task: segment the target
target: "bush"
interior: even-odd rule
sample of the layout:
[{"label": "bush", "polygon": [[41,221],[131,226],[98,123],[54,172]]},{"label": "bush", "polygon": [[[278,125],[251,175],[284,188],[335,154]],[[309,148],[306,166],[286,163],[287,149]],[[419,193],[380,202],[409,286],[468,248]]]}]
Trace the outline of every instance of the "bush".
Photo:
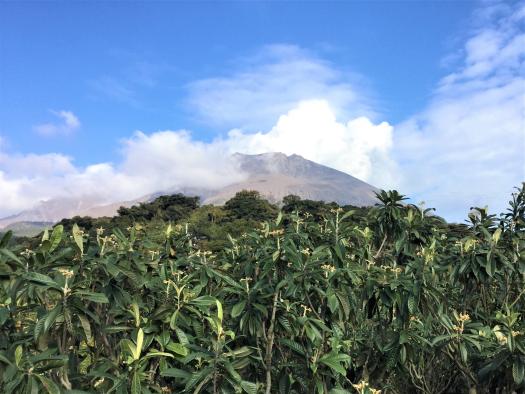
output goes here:
[{"label": "bush", "polygon": [[[240,235],[227,238],[227,245],[215,253],[201,248],[189,226],[156,222],[154,232],[137,223],[126,230],[115,228],[111,233],[99,227],[93,235],[83,232],[75,223],[67,234],[61,224],[43,235],[39,246],[24,251],[9,243],[9,233],[0,242],[0,390],[4,393],[85,391],[107,393],[176,392],[237,393],[377,393],[457,393],[475,389],[479,393],[510,393],[524,390],[525,344],[524,302],[525,246],[525,186],[514,195],[508,212],[496,218],[481,209],[473,209],[469,228],[451,229],[442,221],[412,205],[397,204],[403,196],[385,193],[382,203],[355,221],[356,212],[334,207],[320,221],[296,211],[278,215]],[[230,214],[245,206],[239,202],[228,207]]]}]

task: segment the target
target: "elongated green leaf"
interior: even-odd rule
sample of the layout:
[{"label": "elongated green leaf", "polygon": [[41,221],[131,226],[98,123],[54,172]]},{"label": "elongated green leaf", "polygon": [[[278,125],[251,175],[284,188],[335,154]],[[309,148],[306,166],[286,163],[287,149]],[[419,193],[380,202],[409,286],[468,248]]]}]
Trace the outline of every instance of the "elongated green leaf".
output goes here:
[{"label": "elongated green leaf", "polygon": [[236,358],[240,358],[245,357],[253,353],[252,349],[246,346],[245,346],[223,353],[224,356],[230,357],[232,356]]},{"label": "elongated green leaf", "polygon": [[2,248],[0,248],[0,254],[2,254],[9,258],[11,260],[15,262],[20,266],[24,266],[24,263],[12,252],[8,249]]},{"label": "elongated green leaf", "polygon": [[46,275],[40,273],[34,272],[29,272],[24,274],[24,278],[28,280],[33,283],[37,284],[54,288],[58,290],[61,290],[61,286],[50,277]]},{"label": "elongated green leaf", "polygon": [[50,379],[42,375],[38,374],[39,375],[36,375],[46,390],[48,394],[60,394],[60,390],[57,384]]},{"label": "elongated green leaf", "polygon": [[125,352],[129,352],[132,357],[136,354],[136,344],[135,344],[129,339],[124,339],[120,341],[120,345],[123,351]]},{"label": "elongated green leaf", "polygon": [[84,331],[86,338],[87,342],[90,343],[92,342],[92,337],[91,326],[86,316],[82,315],[79,314],[78,317],[80,321]]},{"label": "elongated green leaf", "polygon": [[130,394],[142,394],[142,389],[141,384],[140,373],[137,371],[136,370],[133,374],[132,378]]},{"label": "elongated green leaf", "polygon": [[83,290],[78,290],[73,293],[81,298],[81,299],[91,301],[97,303],[109,303],[109,301],[106,295],[102,293],[97,293],[89,291]]},{"label": "elongated green leaf", "polygon": [[138,360],[140,357],[140,355],[142,350],[144,339],[144,333],[142,329],[143,328],[139,328],[137,335],[136,343],[136,347],[134,352],[133,353],[134,360]]},{"label": "elongated green leaf", "polygon": [[350,361],[350,356],[343,354],[334,354],[330,353],[320,358],[319,362],[329,367],[338,373],[342,375],[346,375],[346,368],[341,365],[342,362]]},{"label": "elongated green leaf", "polygon": [[77,246],[81,254],[83,254],[84,249],[83,238],[80,230],[77,224],[76,223],[73,225],[72,232],[75,243]]},{"label": "elongated green leaf", "polygon": [[337,297],[334,292],[330,292],[327,297],[327,301],[329,308],[332,313],[336,313],[339,305]]},{"label": "elongated green leaf", "polygon": [[512,372],[513,378],[516,384],[521,384],[521,383],[524,379],[525,371],[525,367],[524,362],[520,359],[516,359],[513,364],[512,368]]},{"label": "elongated green leaf", "polygon": [[464,343],[460,343],[459,346],[461,357],[462,360],[465,364],[467,361],[468,355],[468,351]]},{"label": "elongated green leaf", "polygon": [[50,244],[49,253],[51,253],[57,248],[60,243],[62,239],[63,231],[64,230],[63,225],[56,225],[53,229],[52,233],[50,237]]},{"label": "elongated green leaf", "polygon": [[223,317],[223,310],[221,302],[218,300],[216,300],[217,312],[217,316],[218,320],[222,325]]},{"label": "elongated green leaf", "polygon": [[4,234],[0,240],[0,249],[6,248],[9,242],[12,237],[13,233],[10,229],[9,231],[8,231]]},{"label": "elongated green leaf", "polygon": [[172,354],[164,352],[156,351],[152,351],[154,352],[148,352],[145,356],[144,354],[143,359],[157,357],[165,357],[172,358],[174,357]]},{"label": "elongated green leaf", "polygon": [[187,356],[188,354],[188,350],[184,345],[180,343],[176,343],[172,342],[167,345],[166,348],[174,353],[175,353],[182,356]]},{"label": "elongated green leaf", "polygon": [[0,361],[12,366],[13,365],[12,363],[4,354],[0,353]]},{"label": "elongated green leaf", "polygon": [[243,300],[234,305],[231,311],[231,316],[234,318],[239,317],[237,316],[241,315],[244,310],[246,304],[246,300]]},{"label": "elongated green leaf", "polygon": [[302,356],[305,356],[305,352],[302,346],[298,343],[287,338],[280,338],[280,343],[286,346],[297,353],[298,354]]},{"label": "elongated green leaf", "polygon": [[210,306],[215,304],[216,302],[216,298],[209,296],[201,296],[196,298],[191,301],[191,304],[198,306]]},{"label": "elongated green leaf", "polygon": [[58,316],[62,311],[62,304],[57,304],[51,311],[47,313],[46,317],[44,319],[44,332],[42,333],[47,333],[48,331],[53,325]]},{"label": "elongated green leaf", "polygon": [[135,324],[137,328],[138,327],[140,326],[140,312],[138,304],[135,302],[134,301],[131,305],[131,312],[135,320]]},{"label": "elongated green leaf", "polygon": [[249,394],[257,394],[257,385],[254,383],[246,381],[241,381],[241,387],[243,390],[245,392]]},{"label": "elongated green leaf", "polygon": [[18,345],[15,351],[15,365],[18,367],[20,367],[20,363],[22,358],[23,353],[23,349],[21,345]]},{"label": "elongated green leaf", "polygon": [[407,356],[407,352],[406,347],[405,345],[401,345],[399,351],[399,356],[400,362],[403,366],[406,362]]},{"label": "elongated green leaf", "polygon": [[330,390],[328,394],[352,394],[352,392],[341,388],[334,388]]},{"label": "elongated green leaf", "polygon": [[183,380],[184,381],[188,380],[192,375],[192,374],[186,371],[180,369],[174,368],[169,368],[162,371],[160,372],[161,376],[168,377],[172,377]]},{"label": "elongated green leaf", "polygon": [[175,331],[180,342],[182,344],[185,346],[188,346],[189,344],[190,343],[188,338],[184,331],[178,327],[177,328],[176,326]]}]

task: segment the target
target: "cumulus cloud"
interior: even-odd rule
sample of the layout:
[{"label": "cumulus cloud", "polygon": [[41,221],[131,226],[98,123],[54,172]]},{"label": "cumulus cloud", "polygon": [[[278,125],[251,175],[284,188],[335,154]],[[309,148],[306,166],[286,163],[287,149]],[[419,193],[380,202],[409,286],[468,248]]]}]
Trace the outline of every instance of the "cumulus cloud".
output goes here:
[{"label": "cumulus cloud", "polygon": [[295,107],[302,101],[314,99],[323,99],[328,101],[337,115],[343,118],[374,115],[371,96],[364,85],[362,77],[347,70],[340,70],[329,62],[304,49],[294,45],[268,45],[250,57],[239,59],[232,66],[232,72],[225,76],[202,79],[188,85],[189,94],[188,105],[191,112],[207,123],[224,128],[242,128],[249,131],[255,131],[270,128],[278,117]]},{"label": "cumulus cloud", "polygon": [[225,146],[221,143],[203,143],[192,139],[188,131],[161,131],[148,135],[138,132],[121,143],[122,160],[117,163],[98,163],[82,168],[76,167],[70,158],[60,154],[26,155],[0,153],[0,217],[15,213],[32,207],[39,202],[62,197],[76,198],[89,197],[92,204],[102,204],[133,199],[154,192],[175,190],[179,188],[218,188],[243,179],[243,174],[238,171],[236,163],[224,150]]},{"label": "cumulus cloud", "polygon": [[66,135],[70,134],[79,128],[81,124],[77,116],[73,112],[64,110],[58,111],[50,111],[54,116],[59,119],[55,122],[44,123],[34,126],[34,130],[39,134],[45,136]]},{"label": "cumulus cloud", "polygon": [[386,122],[375,124],[366,117],[358,117],[345,122],[337,119],[334,110],[326,100],[309,100],[300,103],[286,114],[280,116],[276,124],[267,132],[260,132],[253,134],[246,133],[240,130],[229,131],[227,143],[231,150],[254,154],[268,152],[282,152],[288,154],[299,154],[310,160],[323,164],[348,173],[358,178],[375,184],[386,185],[395,185],[395,163],[391,160],[389,155],[392,144],[393,127]]},{"label": "cumulus cloud", "polygon": [[227,146],[220,142],[206,143],[193,139],[188,131],[162,131],[147,135],[139,131],[130,139],[125,141],[123,150],[125,159],[120,167],[120,171],[144,179],[143,188],[153,191],[174,188],[218,188],[241,180],[243,176],[239,172],[233,159],[228,155]]},{"label": "cumulus cloud", "polygon": [[442,79],[427,109],[396,126],[394,141],[394,156],[399,164],[403,178],[400,188],[417,199],[425,199],[429,205],[438,207],[440,213],[451,219],[460,220],[471,206],[488,206],[493,213],[503,210],[513,187],[525,180],[525,80],[523,76],[525,56],[525,33],[519,28],[525,20],[525,6],[521,4],[514,7],[498,6],[477,14],[483,21],[482,27],[475,28],[462,49],[463,60],[459,68]]}]

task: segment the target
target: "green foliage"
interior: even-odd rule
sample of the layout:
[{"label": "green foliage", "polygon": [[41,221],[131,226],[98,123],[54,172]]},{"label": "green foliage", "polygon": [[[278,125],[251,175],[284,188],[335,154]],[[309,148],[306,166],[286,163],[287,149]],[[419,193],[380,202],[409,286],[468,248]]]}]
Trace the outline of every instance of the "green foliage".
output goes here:
[{"label": "green foliage", "polygon": [[239,192],[232,198],[225,203],[224,208],[227,218],[231,220],[242,219],[260,221],[269,220],[277,214],[277,208],[265,200],[261,198],[259,192],[251,190],[244,190]]},{"label": "green foliage", "polygon": [[176,221],[189,216],[189,214],[199,206],[199,197],[187,197],[181,194],[175,194],[173,195],[166,195],[158,197],[153,201],[149,203],[142,203],[137,206],[133,206],[129,208],[121,207],[118,211],[119,217],[130,217],[135,221],[150,220],[157,216],[160,220],[171,221]]},{"label": "green foliage", "polygon": [[513,195],[509,210],[497,218],[479,207],[471,210],[469,227],[452,226],[416,206],[402,204],[404,197],[395,192],[380,192],[380,204],[369,211],[288,199],[281,213],[254,193],[240,193],[224,207],[200,207],[180,197],[162,199],[155,208],[140,207],[121,212],[120,218],[129,219],[125,227],[93,226],[94,222],[66,222],[45,233],[28,249],[26,244],[13,244],[8,232],[0,240],[0,393],[169,393],[378,393],[396,393],[521,392],[525,389],[525,275],[525,185]]}]

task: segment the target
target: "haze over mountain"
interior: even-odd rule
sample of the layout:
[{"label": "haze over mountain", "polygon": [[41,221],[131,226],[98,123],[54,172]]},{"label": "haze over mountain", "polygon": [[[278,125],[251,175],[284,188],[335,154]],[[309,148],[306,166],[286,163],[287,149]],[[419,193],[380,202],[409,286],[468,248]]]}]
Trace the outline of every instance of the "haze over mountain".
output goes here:
[{"label": "haze over mountain", "polygon": [[221,205],[241,190],[258,190],[265,199],[278,204],[285,195],[294,194],[304,199],[319,200],[359,206],[373,205],[376,201],[374,193],[378,189],[348,174],[314,162],[294,154],[288,156],[282,153],[277,152],[254,155],[247,155],[238,153],[233,156],[244,179],[240,182],[236,182],[219,189],[193,188],[176,188],[160,191],[127,201],[119,201],[102,205],[96,195],[86,196],[79,199],[64,197],[41,202],[34,208],[0,220],[0,229],[18,222],[55,222],[78,215],[96,217],[115,215],[120,206],[128,207],[143,202],[150,201],[162,194],[182,193],[186,195],[196,195],[200,197],[203,204]]}]

